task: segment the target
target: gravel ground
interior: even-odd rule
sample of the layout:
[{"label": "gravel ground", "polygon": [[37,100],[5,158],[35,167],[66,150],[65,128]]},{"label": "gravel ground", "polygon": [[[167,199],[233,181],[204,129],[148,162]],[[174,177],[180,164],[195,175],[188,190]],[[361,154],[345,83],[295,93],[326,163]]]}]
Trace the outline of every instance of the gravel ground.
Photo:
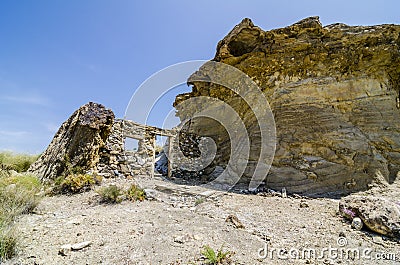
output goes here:
[{"label": "gravel ground", "polygon": [[[357,231],[351,228],[349,222],[338,215],[338,200],[326,198],[304,198],[300,196],[290,196],[286,198],[269,194],[249,195],[219,192],[198,187],[178,185],[157,180],[147,180],[140,184],[152,188],[154,199],[141,202],[131,202],[125,201],[119,204],[99,204],[99,197],[95,191],[69,196],[61,196],[45,197],[33,214],[21,216],[16,223],[20,235],[19,254],[5,264],[205,264],[201,252],[205,244],[215,249],[222,247],[226,251],[232,251],[232,264],[400,264],[400,243],[365,230]],[[399,198],[400,184],[395,182],[389,188],[372,190],[366,193]],[[90,245],[79,250],[60,250],[63,245],[90,241]],[[342,252],[352,250],[360,251],[360,258],[352,258]],[[380,254],[396,254],[395,259],[378,259]],[[127,185],[127,180],[113,180],[118,185]],[[315,250],[315,257],[307,255],[307,251]]]}]

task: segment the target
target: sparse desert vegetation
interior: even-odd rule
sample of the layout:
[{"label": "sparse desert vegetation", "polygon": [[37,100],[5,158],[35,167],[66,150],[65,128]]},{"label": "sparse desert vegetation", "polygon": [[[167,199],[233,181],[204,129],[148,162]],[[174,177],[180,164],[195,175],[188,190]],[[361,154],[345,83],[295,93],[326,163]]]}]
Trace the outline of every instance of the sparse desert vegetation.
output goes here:
[{"label": "sparse desert vegetation", "polygon": [[66,176],[61,176],[56,179],[52,184],[52,193],[57,194],[71,194],[83,192],[88,190],[95,185],[99,184],[103,180],[100,176],[92,174],[78,173],[73,173]]},{"label": "sparse desert vegetation", "polygon": [[100,198],[100,202],[107,203],[119,203],[123,201],[123,200],[136,201],[142,201],[146,198],[145,196],[145,192],[135,184],[132,184],[126,191],[122,188],[115,185],[111,185],[104,187],[99,188],[96,192],[100,195],[101,199]]},{"label": "sparse desert vegetation", "polygon": [[122,201],[123,199],[122,197],[123,193],[121,188],[115,185],[109,185],[111,186],[103,187],[99,188],[96,192],[100,195],[101,198],[101,202],[108,203],[118,203]]},{"label": "sparse desert vegetation", "polygon": [[126,192],[126,196],[128,200],[133,201],[142,201],[146,198],[144,190],[140,188],[135,184],[132,184]]},{"label": "sparse desert vegetation", "polygon": [[39,195],[42,185],[36,176],[24,172],[29,168],[30,164],[36,160],[37,156],[19,154],[15,154],[7,152],[0,153],[0,163],[1,167],[0,172],[0,262],[11,257],[16,253],[16,249],[18,242],[18,234],[14,226],[14,220],[19,215],[31,212],[39,203],[41,196]]},{"label": "sparse desert vegetation", "polygon": [[23,172],[27,171],[30,165],[35,161],[36,161],[39,156],[40,155],[19,154],[14,153],[10,152],[0,152],[0,169],[5,170],[13,170],[20,173]]},{"label": "sparse desert vegetation", "polygon": [[222,246],[216,251],[211,247],[207,245],[205,245],[203,250],[201,253],[205,258],[206,260],[206,264],[214,265],[225,264],[230,264],[231,262],[230,256],[232,255],[232,252],[228,251],[224,251]]}]

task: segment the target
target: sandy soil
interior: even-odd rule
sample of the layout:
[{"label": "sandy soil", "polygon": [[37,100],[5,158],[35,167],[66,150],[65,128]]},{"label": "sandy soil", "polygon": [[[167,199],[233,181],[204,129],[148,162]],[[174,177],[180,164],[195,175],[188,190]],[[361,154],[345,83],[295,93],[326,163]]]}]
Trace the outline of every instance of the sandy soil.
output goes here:
[{"label": "sandy soil", "polygon": [[[400,264],[400,243],[365,230],[357,231],[351,228],[350,224],[337,214],[339,200],[326,198],[303,198],[299,196],[290,196],[286,198],[269,194],[248,195],[208,190],[204,188],[168,183],[156,178],[152,180],[146,179],[140,184],[153,189],[152,196],[156,199],[139,202],[131,202],[125,201],[119,204],[100,204],[98,195],[93,191],[71,196],[45,197],[33,214],[21,216],[16,222],[21,236],[18,256],[5,264],[205,264],[201,252],[204,245],[209,245],[215,249],[221,248],[234,253],[231,258],[234,264]],[[390,188],[368,191],[383,196],[399,198],[400,184],[395,182]],[[77,243],[91,241],[89,246],[77,251],[60,251],[61,245]],[[229,215],[235,215],[245,228],[238,228],[231,222],[225,221]],[[126,180],[108,180],[119,185],[128,185]],[[361,257],[348,257],[353,256],[349,250],[358,250]],[[394,254],[396,258],[378,259],[382,255]],[[315,257],[307,255],[307,251],[315,250]],[[263,250],[267,247],[267,256]]]}]

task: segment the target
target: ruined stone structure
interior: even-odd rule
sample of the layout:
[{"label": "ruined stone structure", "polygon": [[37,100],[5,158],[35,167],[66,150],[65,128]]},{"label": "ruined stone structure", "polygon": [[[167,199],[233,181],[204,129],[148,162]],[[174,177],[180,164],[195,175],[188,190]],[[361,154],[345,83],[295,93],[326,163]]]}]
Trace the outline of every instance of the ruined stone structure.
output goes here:
[{"label": "ruined stone structure", "polygon": [[[97,170],[98,174],[107,177],[111,177],[144,176],[150,177],[154,175],[155,155],[155,144],[156,136],[166,136],[172,138],[176,136],[176,132],[173,130],[162,129],[151,126],[139,124],[135,122],[121,119],[116,119],[113,125],[111,133],[105,145],[100,154],[100,162],[97,166]],[[138,140],[138,146],[137,150],[126,150],[124,146],[126,137]]]},{"label": "ruined stone structure", "polygon": [[[81,173],[88,172],[98,174],[104,177],[122,177],[145,176],[150,177],[154,175],[155,153],[155,140],[157,135],[174,138],[177,133],[173,130],[165,130],[151,126],[143,125],[131,121],[119,119],[114,119],[114,113],[100,104],[89,102],[75,111],[67,121],[63,123],[46,150],[35,163],[30,166],[29,171],[36,174],[43,180],[52,180],[60,176],[66,175],[77,172]],[[138,140],[138,150],[134,151],[125,150],[125,138],[132,138]]]}]

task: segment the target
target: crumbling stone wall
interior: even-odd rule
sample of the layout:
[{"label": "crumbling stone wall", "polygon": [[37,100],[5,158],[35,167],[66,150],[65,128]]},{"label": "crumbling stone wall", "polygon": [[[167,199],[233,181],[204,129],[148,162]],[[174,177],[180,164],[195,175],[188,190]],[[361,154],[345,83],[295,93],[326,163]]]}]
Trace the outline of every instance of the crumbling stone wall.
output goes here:
[{"label": "crumbling stone wall", "polygon": [[[139,175],[152,177],[154,175],[155,153],[155,141],[157,135],[166,136],[174,136],[175,132],[171,130],[166,130],[151,126],[139,124],[129,120],[116,119],[113,125],[111,133],[106,142],[105,146],[101,151],[100,161],[97,167],[98,174],[104,177],[126,177],[128,178]],[[125,139],[127,138],[138,139],[138,150],[126,150],[125,145]]]},{"label": "crumbling stone wall", "polygon": [[125,150],[126,161],[131,173],[134,175],[143,175],[154,176],[155,150],[155,141],[156,135],[152,128],[148,126],[143,125],[128,121],[124,121],[124,137],[134,138],[138,140],[138,148],[136,151],[130,150]]},{"label": "crumbling stone wall", "polygon": [[211,163],[214,157],[214,153],[210,150],[207,149],[208,145],[202,141],[203,138],[195,134],[189,134],[181,131],[174,137],[170,137],[164,149],[168,150],[169,176],[172,176],[185,179],[195,179],[204,181],[208,181],[215,176],[209,176],[215,168],[215,165]]},{"label": "crumbling stone wall", "polygon": [[97,166],[97,170],[98,174],[102,176],[107,178],[112,177],[125,177],[130,176],[130,171],[127,165],[126,160],[124,153],[124,147],[123,124],[123,120],[115,120],[112,127],[111,132],[108,138],[104,147],[100,151],[100,158],[99,162]]}]

